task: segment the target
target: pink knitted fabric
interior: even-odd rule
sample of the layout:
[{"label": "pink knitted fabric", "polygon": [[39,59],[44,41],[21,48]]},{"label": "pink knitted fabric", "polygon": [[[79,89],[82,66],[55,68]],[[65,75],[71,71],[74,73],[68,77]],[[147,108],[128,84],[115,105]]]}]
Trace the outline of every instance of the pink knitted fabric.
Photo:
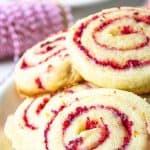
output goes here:
[{"label": "pink knitted fabric", "polygon": [[[69,25],[72,21],[72,17],[69,6],[62,6],[63,10],[55,3],[51,0],[46,0],[48,1],[41,2],[33,1],[35,2],[18,3],[0,4],[0,59],[2,59],[14,56],[16,60],[20,54],[27,49],[35,44],[39,41],[44,39],[45,38],[50,34],[64,29],[66,28],[66,24]],[[64,17],[65,19],[66,23],[64,24]],[[66,13],[65,18],[64,16]]]}]

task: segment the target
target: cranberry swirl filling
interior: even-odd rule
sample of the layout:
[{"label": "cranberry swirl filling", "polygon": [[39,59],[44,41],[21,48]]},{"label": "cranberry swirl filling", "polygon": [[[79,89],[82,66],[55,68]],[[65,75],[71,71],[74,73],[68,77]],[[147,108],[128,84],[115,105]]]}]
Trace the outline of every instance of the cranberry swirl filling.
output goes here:
[{"label": "cranberry swirl filling", "polygon": [[[38,68],[41,69],[43,68],[44,70],[40,74],[35,77],[35,81],[34,81],[37,86],[38,89],[43,90],[45,89],[45,86],[44,86],[41,78],[41,74],[44,73],[48,73],[48,74],[52,72],[55,68],[54,64],[52,64],[51,60],[57,58],[58,56],[59,61],[62,61],[69,56],[69,55],[65,46],[64,43],[66,39],[65,32],[63,33],[59,33],[61,34],[54,35],[50,37],[45,41],[38,45],[34,47],[26,53],[25,54],[22,59],[21,62],[20,66],[19,66],[22,71],[28,71],[33,70]],[[32,54],[34,58],[30,60],[30,56],[32,56]],[[37,60],[34,60],[35,59]]]},{"label": "cranberry swirl filling", "polygon": [[96,37],[96,33],[99,32],[101,32],[108,26],[125,18],[129,19],[133,19],[130,17],[126,16],[121,18],[112,19],[105,21],[99,26],[94,29],[93,34],[92,36],[97,45],[100,45],[98,46],[102,47],[107,50],[121,50],[119,51],[128,50],[133,50],[133,49],[137,50],[149,45],[149,40],[150,40],[148,36],[144,34],[144,32],[142,30],[140,31],[134,29],[131,25],[119,26],[118,25],[118,30],[114,31],[111,31],[111,33],[114,37],[120,35],[126,35],[135,34],[139,34],[144,37],[144,41],[142,41],[136,45],[133,46],[128,48],[118,47],[112,47],[106,44],[100,43]]},{"label": "cranberry swirl filling", "polygon": [[[64,139],[68,129],[77,119],[78,118],[87,113],[94,110],[103,110],[107,111],[113,115],[116,119],[117,120],[119,119],[124,130],[125,130],[125,134],[122,141],[123,141],[121,145],[116,149],[121,150],[125,150],[128,146],[130,143],[132,135],[132,128],[133,122],[129,120],[128,116],[126,114],[115,108],[110,106],[98,105],[94,105],[90,106],[79,106],[74,109],[76,110],[71,111],[65,118],[62,124],[62,142],[66,150],[76,150],[84,148],[82,147],[84,144],[84,138],[82,135],[82,134],[71,140],[66,143]],[[111,136],[111,132],[108,125],[105,122],[103,117],[99,117],[99,119],[97,120],[91,118],[93,117],[86,117],[84,125],[84,127],[81,132],[88,131],[96,129],[100,129],[98,135],[99,135],[96,141],[92,142],[88,148],[88,150],[91,150],[97,148],[107,141]],[[51,134],[51,127],[53,124],[55,119],[60,112],[66,108],[64,107],[60,107],[60,108],[57,112],[55,117],[48,123],[46,128],[44,132],[45,142],[45,148],[46,150],[50,150],[52,148],[49,146],[49,142],[51,142],[48,138],[48,134]]]},{"label": "cranberry swirl filling", "polygon": [[[29,118],[31,117],[27,116],[30,114],[30,108],[32,111],[33,108],[31,107],[34,107],[34,102],[36,101],[33,101],[29,104],[28,105],[25,109],[23,115],[23,119],[22,117],[25,127],[26,127],[32,130],[37,130],[38,128],[38,126],[32,123],[31,123]],[[43,110],[49,101],[49,98],[45,98],[47,97],[43,98],[40,102],[36,107],[35,113],[38,118],[40,114]]]},{"label": "cranberry swirl filling", "polygon": [[[59,37],[53,40],[49,41],[47,41],[41,44],[39,48],[40,50],[41,51],[37,50],[39,51],[36,50],[34,53],[34,55],[45,55],[49,53],[51,54],[49,55],[47,55],[47,57],[35,64],[29,64],[25,58],[22,61],[20,68],[23,69],[29,69],[37,66],[47,62],[47,61],[53,57],[54,57],[60,54],[67,49],[65,47],[63,48],[57,48],[59,46],[59,42],[65,41],[65,36],[60,36],[62,37]],[[56,51],[55,49],[56,47],[57,49]],[[52,44],[53,46],[50,45]]]},{"label": "cranberry swirl filling", "polygon": [[[150,45],[150,37],[144,32],[142,26],[137,29],[129,23],[125,23],[122,25],[121,26],[120,21],[124,21],[125,22],[125,19],[129,20],[137,24],[145,24],[149,26],[150,24],[148,20],[150,16],[149,15],[141,16],[140,17],[140,13],[134,13],[133,14],[132,10],[128,10],[130,15],[130,11],[131,11],[132,15],[133,16],[129,15],[128,14],[110,19],[107,18],[107,14],[108,15],[114,12],[107,12],[94,15],[86,20],[80,23],[77,28],[73,36],[73,41],[80,51],[84,53],[88,59],[92,60],[96,65],[104,66],[109,67],[116,70],[122,70],[132,68],[142,67],[150,65],[150,60],[149,58],[143,59],[134,58],[126,60],[124,63],[120,63],[113,59],[113,60],[109,59],[103,60],[94,56],[91,52],[90,48],[83,41],[84,35],[84,31],[87,32],[86,30],[91,27],[92,22],[96,21],[100,23],[93,27],[92,32],[90,31],[92,35],[91,36],[97,47],[104,50],[108,50],[124,52],[125,53],[129,51],[138,50],[138,51],[142,50]],[[129,38],[126,36],[132,36],[139,37],[143,40],[137,40],[137,42],[135,38],[134,44],[126,45],[124,44],[120,45],[116,45],[115,43],[120,43],[115,41],[114,44],[111,43],[107,43],[109,39],[105,40],[104,39],[102,33],[102,32],[106,32],[109,28],[109,34],[113,41],[115,38],[117,41],[118,37],[120,37],[122,41],[121,40],[122,44],[124,40],[125,39]],[[111,31],[111,26],[114,25],[115,23],[116,29]],[[102,34],[99,36],[97,35]]]}]

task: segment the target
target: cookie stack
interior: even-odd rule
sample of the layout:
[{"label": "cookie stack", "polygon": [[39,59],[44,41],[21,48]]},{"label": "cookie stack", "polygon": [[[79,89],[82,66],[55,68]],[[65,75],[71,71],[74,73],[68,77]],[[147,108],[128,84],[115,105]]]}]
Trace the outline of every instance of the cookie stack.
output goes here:
[{"label": "cookie stack", "polygon": [[15,79],[18,93],[26,97],[22,104],[17,108],[16,112],[8,117],[5,127],[5,132],[7,136],[12,142],[13,148],[17,150],[101,150],[149,150],[150,144],[150,105],[143,99],[135,94],[145,94],[150,93],[150,11],[145,9],[126,7],[107,9],[83,19],[79,21],[72,27],[66,31],[58,33],[49,37],[26,52],[22,57],[18,63],[15,70],[16,74]]}]

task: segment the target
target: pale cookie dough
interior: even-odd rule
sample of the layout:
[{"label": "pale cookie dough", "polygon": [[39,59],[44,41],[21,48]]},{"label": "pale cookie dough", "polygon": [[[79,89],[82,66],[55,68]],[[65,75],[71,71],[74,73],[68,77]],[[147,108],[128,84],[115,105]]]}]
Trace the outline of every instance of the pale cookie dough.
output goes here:
[{"label": "pale cookie dough", "polygon": [[77,82],[81,80],[80,76],[77,72],[72,66],[70,61],[70,57],[68,53],[69,50],[67,49],[65,45],[66,39],[66,32],[62,32],[56,34],[49,37],[44,41],[41,42],[35,46],[28,50],[27,50],[18,63],[15,70],[15,79],[17,88],[20,93],[25,95],[29,95],[29,96],[38,94],[43,93],[49,93],[47,92],[53,93],[63,87],[67,87],[73,85]]},{"label": "pale cookie dough", "polygon": [[[20,104],[17,109],[15,113],[9,116],[6,122],[5,127],[5,133],[8,138],[11,142],[12,143],[12,147],[16,150],[45,150],[46,145],[44,141],[45,141],[45,135],[44,130],[52,120],[56,117],[57,113],[58,112],[62,110],[68,105],[69,105],[74,102],[70,100],[66,100],[65,97],[71,96],[77,93],[77,92],[85,90],[94,88],[94,85],[93,85],[89,83],[85,83],[69,88],[65,89],[64,91],[56,94],[52,96],[48,94],[41,96],[30,98],[26,98],[25,101]],[[78,99],[74,100],[77,101]]]},{"label": "pale cookie dough", "polygon": [[72,27],[68,33],[67,40],[68,49],[70,49],[70,55],[71,55],[74,67],[75,67],[85,80],[89,81],[101,87],[108,87],[121,89],[134,92],[139,94],[148,93],[150,92],[150,10],[140,8],[124,7],[119,8],[115,8],[104,10],[98,13],[92,15],[84,19],[80,20]]},{"label": "pale cookie dough", "polygon": [[[51,123],[50,121],[49,127],[45,129],[45,138],[47,150],[94,150],[149,150],[150,144],[149,138],[150,136],[150,105],[143,99],[129,92],[111,89],[90,89],[92,90],[81,91],[71,97],[65,97],[65,101],[73,101],[73,103],[67,106],[61,111],[57,113],[57,115]],[[74,100],[79,99],[76,101]]]}]

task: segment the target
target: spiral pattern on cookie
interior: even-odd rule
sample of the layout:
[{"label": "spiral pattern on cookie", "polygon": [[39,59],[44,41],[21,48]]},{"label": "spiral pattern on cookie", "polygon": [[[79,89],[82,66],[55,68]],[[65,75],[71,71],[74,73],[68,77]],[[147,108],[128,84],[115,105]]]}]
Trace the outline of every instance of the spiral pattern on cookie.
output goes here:
[{"label": "spiral pattern on cookie", "polygon": [[52,120],[48,124],[44,131],[46,150],[53,150],[57,149],[70,150],[80,150],[84,149],[88,150],[97,149],[97,150],[102,149],[107,150],[105,149],[114,150],[114,149],[121,150],[131,150],[133,149],[148,150],[149,146],[149,138],[150,134],[149,130],[150,124],[150,105],[143,100],[139,97],[131,93],[123,91],[108,89],[93,89],[80,92],[72,97],[65,97],[65,99],[69,101],[74,101],[69,105],[64,107],[62,111],[57,111],[57,116]]},{"label": "spiral pattern on cookie", "polygon": [[[17,109],[15,113],[8,117],[5,127],[5,131],[7,136],[12,142],[13,147],[17,150],[27,150],[25,149],[32,150],[34,149],[39,150],[45,150],[44,133],[43,127],[44,127],[56,117],[57,113],[58,112],[71,103],[73,102],[71,101],[67,101],[65,100],[65,96],[70,96],[74,95],[78,91],[82,90],[91,89],[95,86],[89,83],[85,83],[83,84],[77,85],[73,87],[65,89],[63,92],[60,92],[52,96],[49,94],[44,94],[46,95],[31,98],[27,98]],[[35,145],[33,144],[32,143],[33,138],[35,142],[36,141],[40,141]]]},{"label": "spiral pattern on cookie", "polygon": [[16,72],[15,81],[16,79],[17,88],[20,92],[26,95],[33,95],[41,93],[50,92],[52,93],[63,87],[68,86],[69,86],[80,80],[80,77],[78,73],[73,69],[70,61],[70,57],[68,53],[68,50],[65,45],[66,39],[66,32],[60,32],[49,37],[32,48],[28,50],[27,51],[23,56],[19,62],[16,68]]},{"label": "spiral pattern on cookie", "polygon": [[[86,80],[90,81],[100,86],[105,87],[111,87],[123,89],[133,91],[138,93],[149,92],[150,90],[149,84],[150,82],[150,11],[145,9],[125,7],[116,8],[105,10],[81,20],[74,25],[68,34],[68,46],[71,50],[70,54],[71,54],[74,64],[76,68]],[[131,86],[128,86],[127,82],[131,82]],[[93,71],[89,73],[92,67]],[[135,88],[134,83],[136,86]]]}]

